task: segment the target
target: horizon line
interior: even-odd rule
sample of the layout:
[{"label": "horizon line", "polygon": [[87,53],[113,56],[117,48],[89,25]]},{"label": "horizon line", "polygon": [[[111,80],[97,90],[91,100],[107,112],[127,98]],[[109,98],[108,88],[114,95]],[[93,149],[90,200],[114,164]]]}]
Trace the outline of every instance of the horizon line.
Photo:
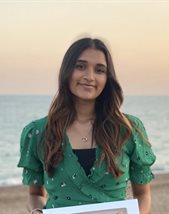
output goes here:
[{"label": "horizon line", "polygon": [[[0,96],[51,96],[51,97],[55,96],[56,92],[55,94],[31,94],[25,93],[27,94],[18,94],[20,93],[16,94],[7,94],[9,93],[5,94],[1,94],[0,92]],[[169,94],[123,94],[124,98],[126,96],[150,96],[150,97],[154,96],[158,97],[156,96],[169,96]]]}]

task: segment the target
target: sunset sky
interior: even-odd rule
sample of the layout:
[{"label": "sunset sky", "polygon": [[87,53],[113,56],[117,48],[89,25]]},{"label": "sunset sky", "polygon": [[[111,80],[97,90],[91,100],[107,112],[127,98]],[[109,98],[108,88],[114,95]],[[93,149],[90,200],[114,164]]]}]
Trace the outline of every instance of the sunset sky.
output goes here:
[{"label": "sunset sky", "polygon": [[125,95],[169,95],[169,1],[154,0],[150,1],[108,0],[68,0],[70,1],[62,0],[48,1],[43,0],[19,1],[0,0],[0,94],[42,94],[53,95],[57,90],[57,80],[59,68],[64,54],[71,43],[82,36],[87,36],[103,38],[110,50],[112,54],[117,75],[123,89]]}]

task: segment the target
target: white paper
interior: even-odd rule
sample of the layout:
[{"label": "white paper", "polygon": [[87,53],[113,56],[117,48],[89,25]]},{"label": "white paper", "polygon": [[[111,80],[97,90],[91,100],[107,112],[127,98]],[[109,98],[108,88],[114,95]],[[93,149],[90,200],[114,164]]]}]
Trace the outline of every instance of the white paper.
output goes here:
[{"label": "white paper", "polygon": [[48,209],[44,209],[43,212],[45,214],[86,214],[127,214],[139,214],[139,210],[138,203],[137,199],[129,199],[131,200],[126,200],[113,202],[109,202],[93,204],[85,205],[72,206],[59,208]]}]

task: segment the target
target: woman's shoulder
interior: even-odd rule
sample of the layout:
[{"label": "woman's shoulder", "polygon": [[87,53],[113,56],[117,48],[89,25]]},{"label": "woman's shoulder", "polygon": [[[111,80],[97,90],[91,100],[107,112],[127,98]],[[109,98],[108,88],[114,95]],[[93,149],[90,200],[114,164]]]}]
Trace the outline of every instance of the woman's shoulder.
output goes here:
[{"label": "woman's shoulder", "polygon": [[142,126],[143,126],[143,124],[142,120],[138,117],[134,115],[123,113],[130,122],[132,126],[132,124],[134,124],[139,127]]},{"label": "woman's shoulder", "polygon": [[42,131],[45,127],[47,123],[47,116],[44,117],[39,119],[33,120],[27,124],[25,125],[24,130],[25,130],[28,129],[26,130],[32,129],[36,129],[40,131]]},{"label": "woman's shoulder", "polygon": [[140,118],[135,115],[131,114],[133,115],[127,113],[123,113],[128,119],[134,122],[136,122],[140,120]]},{"label": "woman's shoulder", "polygon": [[141,139],[144,135],[144,139],[145,137],[148,141],[148,136],[144,125],[141,119],[138,117],[134,115],[128,114],[124,114],[128,120],[131,126],[132,132],[131,138],[129,139],[134,138],[139,138]]},{"label": "woman's shoulder", "polygon": [[24,138],[24,136],[28,136],[26,137],[31,138],[34,136],[41,136],[41,135],[43,132],[46,126],[47,122],[47,116],[39,119],[34,120],[30,122],[26,125],[24,127],[21,134],[21,138]]}]

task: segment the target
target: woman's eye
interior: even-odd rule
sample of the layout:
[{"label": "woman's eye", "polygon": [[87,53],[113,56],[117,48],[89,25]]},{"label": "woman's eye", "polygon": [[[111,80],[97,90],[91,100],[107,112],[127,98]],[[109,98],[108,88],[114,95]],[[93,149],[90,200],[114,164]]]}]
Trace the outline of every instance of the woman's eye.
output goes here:
[{"label": "woman's eye", "polygon": [[84,70],[85,69],[85,65],[81,64],[77,64],[76,63],[75,68],[79,70]]},{"label": "woman's eye", "polygon": [[96,68],[96,72],[99,73],[106,73],[106,69],[104,68]]}]

